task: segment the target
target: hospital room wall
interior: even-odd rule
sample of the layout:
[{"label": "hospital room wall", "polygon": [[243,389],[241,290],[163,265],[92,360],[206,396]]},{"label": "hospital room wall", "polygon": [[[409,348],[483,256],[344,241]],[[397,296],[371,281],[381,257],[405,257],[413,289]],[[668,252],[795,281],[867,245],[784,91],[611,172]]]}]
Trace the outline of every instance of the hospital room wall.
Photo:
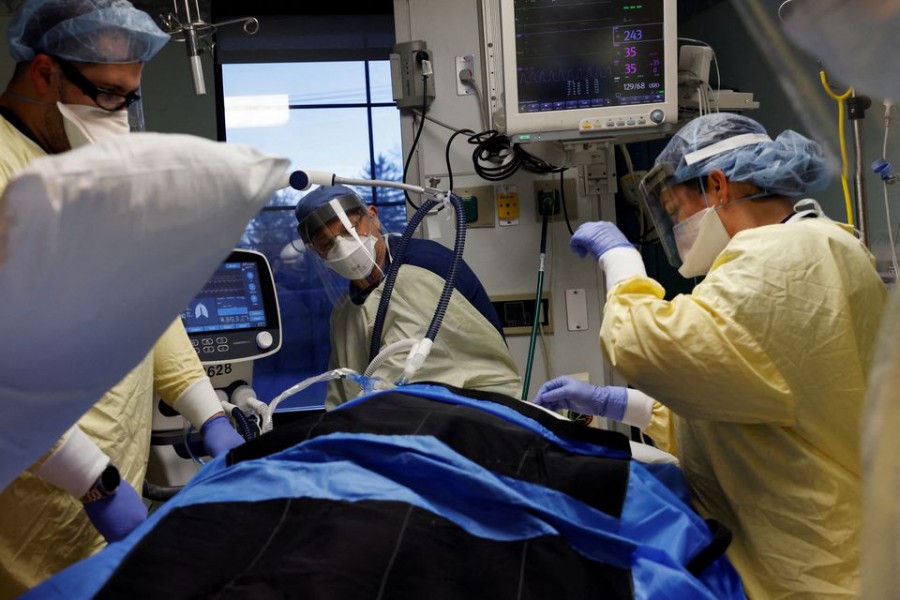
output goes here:
[{"label": "hospital room wall", "polygon": [[169,43],[145,68],[142,80],[142,90],[144,102],[145,123],[147,130],[168,133],[182,133],[191,134],[215,140],[217,136],[214,67],[210,54],[202,55],[204,79],[207,93],[199,96],[194,93],[194,85],[185,48],[181,43]]},{"label": "hospital room wall", "polygon": [[[826,143],[839,172],[836,104],[825,96],[820,84],[817,63],[792,48],[783,38],[772,59],[759,48],[772,45],[781,32],[774,9],[762,23],[755,19],[748,27],[734,3],[726,0],[690,15],[679,27],[679,36],[700,39],[715,47],[724,88],[753,93],[761,108],[747,113],[764,124],[773,135],[789,127]],[[607,383],[612,374],[604,367],[597,338],[602,315],[600,279],[592,261],[579,259],[568,250],[569,234],[563,222],[552,223],[544,289],[551,294],[554,332],[547,339],[553,369],[547,373],[540,345],[535,355],[530,396],[545,378],[562,374],[589,372],[592,383]],[[442,0],[394,0],[397,41],[424,40],[433,54],[436,98],[429,108],[429,115],[456,128],[482,129],[476,97],[456,95],[455,56],[480,55],[477,0],[449,3]],[[521,215],[517,226],[469,229],[465,255],[491,295],[535,293],[541,227],[536,218],[533,180],[547,177],[522,171],[504,183],[515,185],[520,195]],[[429,122],[421,135],[412,164],[413,173],[446,175],[444,148],[451,131]],[[887,231],[879,179],[867,174],[870,232],[882,270],[888,268]],[[473,172],[470,146],[458,135],[451,154],[455,186],[491,185]],[[587,291],[589,329],[572,332],[566,330],[565,289],[583,288]],[[874,107],[864,125],[865,165],[881,154],[881,106]],[[845,221],[846,211],[838,176],[827,190],[814,194],[832,218]],[[508,343],[521,369],[525,368],[529,336],[511,336]],[[598,217],[597,199],[579,197],[577,224]],[[404,152],[409,152],[414,134],[411,116],[404,113]],[[476,59],[476,79],[481,82],[480,65]],[[444,242],[451,244],[452,240],[441,227]],[[847,138],[852,150],[852,134],[848,126]],[[753,35],[762,28],[758,39]]]}]

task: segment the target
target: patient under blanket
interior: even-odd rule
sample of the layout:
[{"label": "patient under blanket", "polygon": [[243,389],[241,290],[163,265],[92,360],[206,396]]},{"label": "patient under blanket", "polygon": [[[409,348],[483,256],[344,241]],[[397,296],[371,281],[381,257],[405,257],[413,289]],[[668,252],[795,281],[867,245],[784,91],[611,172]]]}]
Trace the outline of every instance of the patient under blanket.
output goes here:
[{"label": "patient under blanket", "polygon": [[740,579],[724,555],[731,535],[713,522],[704,521],[689,506],[675,484],[681,474],[675,465],[652,465],[668,471],[658,477],[632,456],[626,436],[553,418],[539,408],[505,396],[418,384],[366,395],[326,413],[308,413],[206,465],[193,480],[126,539],[61,572],[26,594],[23,598],[205,598],[462,599],[637,598],[722,599],[745,598]]}]

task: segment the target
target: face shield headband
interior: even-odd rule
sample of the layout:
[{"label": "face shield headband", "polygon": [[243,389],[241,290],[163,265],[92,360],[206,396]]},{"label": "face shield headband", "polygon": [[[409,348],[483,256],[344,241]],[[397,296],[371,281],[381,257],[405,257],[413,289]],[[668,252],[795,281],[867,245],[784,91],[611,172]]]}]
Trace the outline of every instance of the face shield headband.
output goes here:
[{"label": "face shield headband", "polygon": [[[675,225],[670,212],[666,210],[666,202],[677,207],[677,192],[674,188],[696,178],[700,180],[700,189],[709,207],[702,181],[706,173],[700,171],[685,178],[675,178],[675,166],[667,161],[663,161],[654,166],[640,182],[639,189],[646,209],[656,230],[668,262],[676,269],[682,266],[682,259],[678,251],[673,230]],[[741,147],[773,140],[766,134],[756,133],[747,133],[728,138],[684,155],[683,159],[687,169],[705,160]],[[757,199],[770,195],[767,190],[739,200]]]}]

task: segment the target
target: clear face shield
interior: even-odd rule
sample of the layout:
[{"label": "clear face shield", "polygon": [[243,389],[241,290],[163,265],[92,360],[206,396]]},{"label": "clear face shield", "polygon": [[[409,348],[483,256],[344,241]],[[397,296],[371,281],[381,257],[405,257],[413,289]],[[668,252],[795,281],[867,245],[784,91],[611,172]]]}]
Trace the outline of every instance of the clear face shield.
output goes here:
[{"label": "clear face shield", "polygon": [[[384,234],[377,219],[356,196],[344,195],[330,200],[304,217],[297,227],[301,239],[305,245],[311,260],[316,261],[328,271],[353,282],[357,287],[365,288],[379,281],[384,276],[383,267],[386,250]],[[334,284],[334,277],[327,276],[322,279],[328,285]]]},{"label": "clear face shield", "polygon": [[644,177],[639,184],[639,190],[658,236],[669,263],[676,269],[683,264],[676,243],[674,228],[676,223],[672,216],[673,205],[676,192],[673,188],[678,184],[673,182],[674,171],[668,163],[660,163],[653,167]]}]

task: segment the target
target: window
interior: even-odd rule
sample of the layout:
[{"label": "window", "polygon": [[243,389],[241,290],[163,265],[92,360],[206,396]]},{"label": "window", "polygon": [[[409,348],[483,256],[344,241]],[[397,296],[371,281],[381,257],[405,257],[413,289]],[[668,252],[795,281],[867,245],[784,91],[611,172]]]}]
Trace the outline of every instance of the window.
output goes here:
[{"label": "window", "polygon": [[[335,62],[288,62],[221,65],[225,140],[246,144],[266,152],[290,158],[293,168],[332,172],[349,178],[401,180],[403,163],[400,135],[400,116],[391,95],[389,60],[351,60]],[[253,385],[261,399],[269,402],[279,393],[302,380],[327,371],[329,351],[329,316],[335,298],[330,298],[321,278],[332,276],[315,268],[307,259],[297,235],[294,208],[305,192],[278,190],[248,226],[239,246],[263,252],[271,264],[277,288],[283,329],[283,343],[279,353],[255,363]],[[389,232],[401,232],[407,223],[403,192],[392,188],[355,188],[364,200],[378,207],[380,220]],[[284,402],[281,407],[317,406],[324,398],[324,384],[318,384]]]}]

